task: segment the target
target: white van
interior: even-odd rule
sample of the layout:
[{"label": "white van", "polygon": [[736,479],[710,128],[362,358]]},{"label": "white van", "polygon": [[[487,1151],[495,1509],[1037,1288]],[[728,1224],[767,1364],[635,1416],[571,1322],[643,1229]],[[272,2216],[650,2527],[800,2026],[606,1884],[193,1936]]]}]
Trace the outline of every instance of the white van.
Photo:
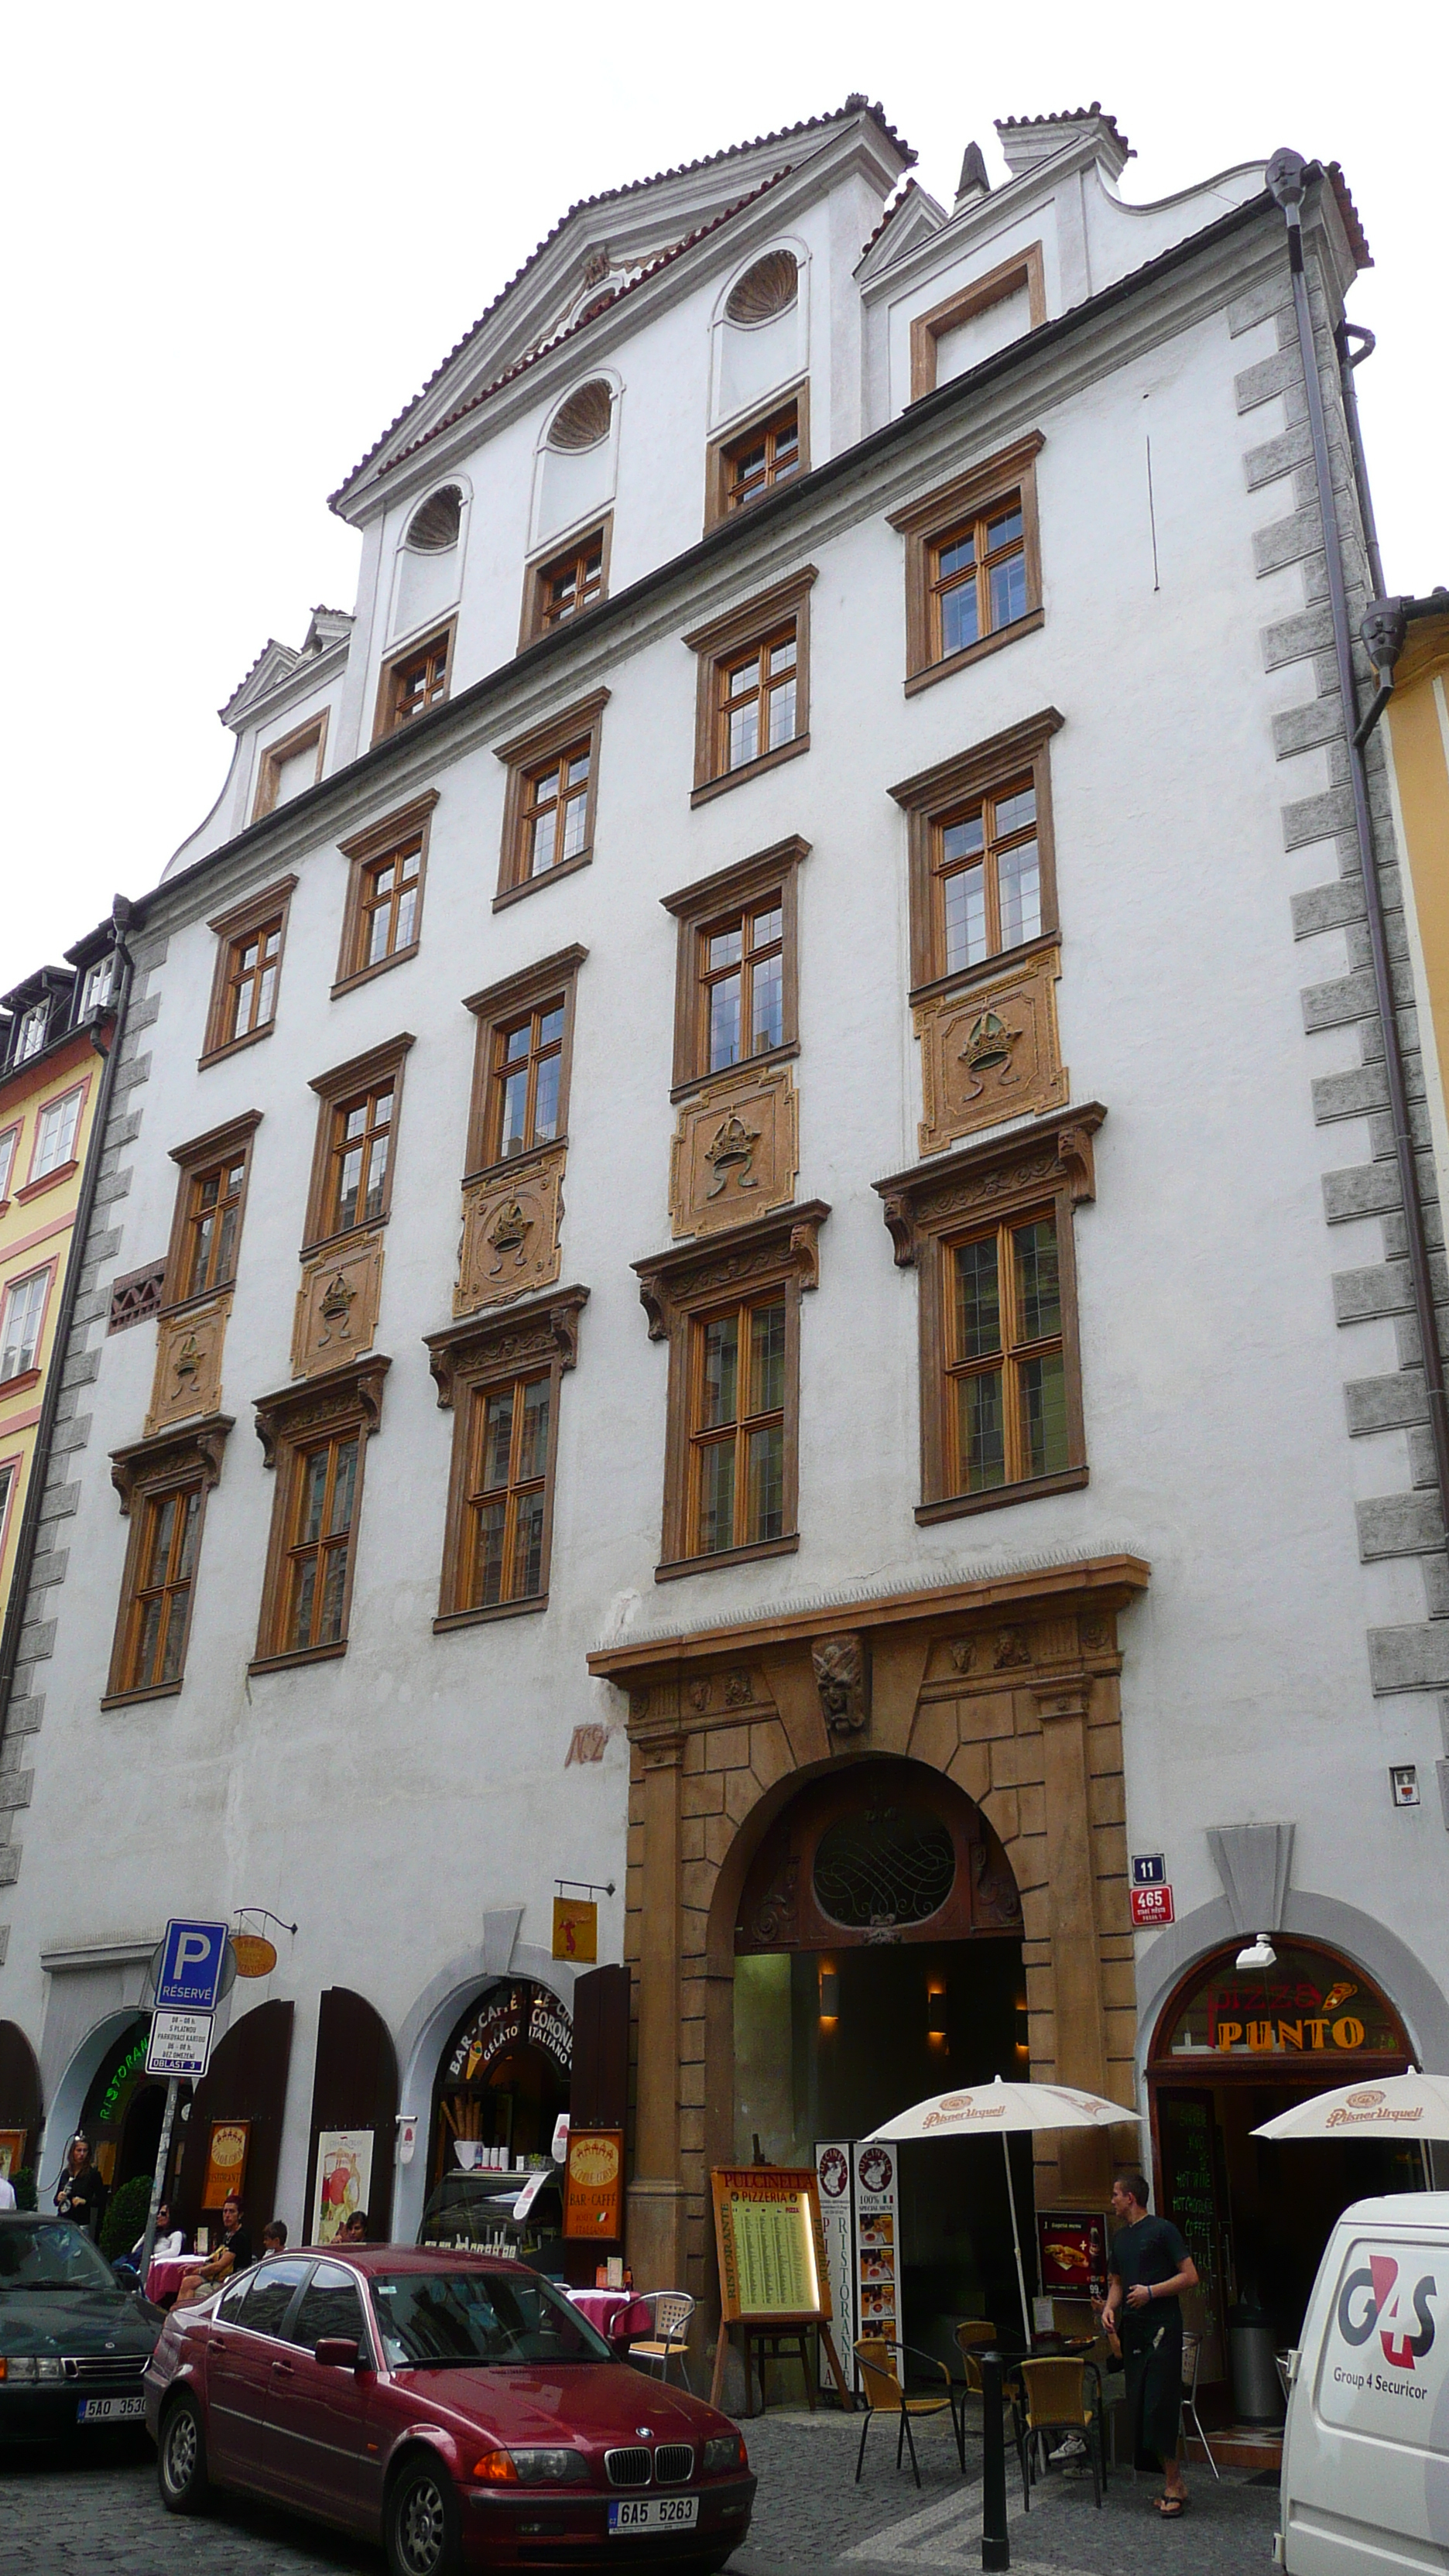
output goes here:
[{"label": "white van", "polygon": [[1326,2249],[1308,2306],[1300,2348],[1292,2357],[1275,2562],[1296,2576],[1391,2576],[1391,2571],[1449,2570],[1449,2193],[1427,2193],[1361,2201],[1343,2212]]}]

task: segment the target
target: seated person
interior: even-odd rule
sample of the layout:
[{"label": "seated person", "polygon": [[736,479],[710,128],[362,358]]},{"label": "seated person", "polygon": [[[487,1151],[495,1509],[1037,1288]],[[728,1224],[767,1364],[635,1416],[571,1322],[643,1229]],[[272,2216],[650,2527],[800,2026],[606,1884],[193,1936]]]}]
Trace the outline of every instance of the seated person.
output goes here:
[{"label": "seated person", "polygon": [[254,2259],[250,2237],[245,2225],[242,2204],[235,2195],[229,2195],[223,2207],[221,2242],[197,2269],[184,2277],[175,2302],[177,2306],[187,2306],[205,2297],[232,2273],[250,2268]]},{"label": "seated person", "polygon": [[[184,2251],[184,2232],[178,2228],[173,2229],[168,2205],[163,2201],[157,2212],[156,2231],[152,2249],[152,2259],[175,2257]],[[145,2239],[144,2230],[130,2251],[129,2262],[139,2267],[144,2248]]]},{"label": "seated person", "polygon": [[262,2232],[263,2259],[280,2254],[285,2251],[288,2239],[288,2231],[285,2223],[276,2218],[266,2224]]}]

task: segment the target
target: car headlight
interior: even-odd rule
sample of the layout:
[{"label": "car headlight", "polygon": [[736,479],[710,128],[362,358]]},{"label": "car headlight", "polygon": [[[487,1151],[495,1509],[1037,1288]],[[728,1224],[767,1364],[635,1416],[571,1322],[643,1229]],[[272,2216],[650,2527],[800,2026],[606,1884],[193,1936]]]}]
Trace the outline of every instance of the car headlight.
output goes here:
[{"label": "car headlight", "polygon": [[590,2478],[587,2463],[580,2451],[566,2447],[512,2449],[511,2454],[521,2483],[532,2485],[554,2485],[588,2483]]},{"label": "car headlight", "polygon": [[36,2376],[36,2361],[31,2357],[9,2357],[0,2363],[0,2374],[9,2384],[33,2382]]},{"label": "car headlight", "polygon": [[703,2453],[703,2468],[705,2475],[748,2469],[748,2459],[745,2441],[737,2432],[725,2435],[712,2437],[705,2443]]},{"label": "car headlight", "polygon": [[52,2383],[60,2381],[63,2376],[63,2367],[59,2358],[39,2358],[28,2356],[13,2356],[0,2363],[0,2375],[9,2384],[33,2384],[38,2381]]}]

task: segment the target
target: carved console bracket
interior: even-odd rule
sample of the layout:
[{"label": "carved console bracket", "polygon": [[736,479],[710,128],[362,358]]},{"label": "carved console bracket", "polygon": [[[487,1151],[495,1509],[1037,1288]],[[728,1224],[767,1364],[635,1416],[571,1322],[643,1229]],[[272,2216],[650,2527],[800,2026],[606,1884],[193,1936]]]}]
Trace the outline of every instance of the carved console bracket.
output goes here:
[{"label": "carved console bracket", "polygon": [[579,1317],[590,1295],[588,1288],[576,1284],[496,1313],[480,1315],[425,1339],[430,1370],[437,1385],[439,1409],[451,1409],[458,1378],[476,1376],[480,1369],[524,1368],[534,1363],[550,1364],[557,1357],[564,1369],[572,1369],[577,1361]]},{"label": "carved console bracket", "polygon": [[1038,1189],[1047,1191],[1066,1184],[1073,1205],[1095,1198],[1093,1137],[1108,1113],[1100,1103],[1090,1103],[1040,1120],[1005,1137],[920,1164],[872,1185],[883,1202],[883,1219],[893,1241],[897,1267],[915,1264],[922,1241],[958,1216],[966,1223],[1004,1202]]},{"label": "carved console bracket", "polygon": [[703,1252],[697,1243],[634,1263],[651,1340],[666,1340],[678,1320],[685,1297],[693,1307],[701,1295],[748,1289],[753,1279],[777,1278],[783,1270],[794,1270],[801,1291],[819,1286],[818,1231],[830,1214],[829,1204],[815,1201],[782,1210],[778,1215],[733,1230],[717,1252]]},{"label": "carved console bracket", "polygon": [[314,1430],[332,1429],[342,1417],[355,1416],[368,1437],[374,1436],[380,1425],[383,1385],[392,1361],[386,1356],[370,1354],[345,1366],[255,1400],[255,1425],[267,1468],[275,1467],[279,1442],[295,1442]]},{"label": "carved console bracket", "polygon": [[833,1738],[847,1738],[866,1729],[870,1712],[870,1666],[868,1640],[862,1631],[831,1635],[811,1642],[811,1661],[825,1727]]},{"label": "carved console bracket", "polygon": [[199,1465],[206,1487],[213,1488],[219,1480],[226,1441],[234,1425],[234,1417],[217,1414],[188,1426],[183,1432],[172,1431],[128,1445],[111,1454],[112,1481],[118,1491],[122,1516],[128,1518],[135,1493],[143,1486],[152,1486],[195,1471]]}]

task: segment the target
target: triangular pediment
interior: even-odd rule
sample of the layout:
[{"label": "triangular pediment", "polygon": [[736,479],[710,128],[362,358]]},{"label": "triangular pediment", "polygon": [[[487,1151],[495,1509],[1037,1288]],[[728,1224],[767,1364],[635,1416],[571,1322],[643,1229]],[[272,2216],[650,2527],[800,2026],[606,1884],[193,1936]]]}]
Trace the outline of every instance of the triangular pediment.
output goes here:
[{"label": "triangular pediment", "polygon": [[856,270],[856,277],[863,282],[892,265],[917,244],[941,231],[950,219],[944,207],[912,179],[881,222]]}]

